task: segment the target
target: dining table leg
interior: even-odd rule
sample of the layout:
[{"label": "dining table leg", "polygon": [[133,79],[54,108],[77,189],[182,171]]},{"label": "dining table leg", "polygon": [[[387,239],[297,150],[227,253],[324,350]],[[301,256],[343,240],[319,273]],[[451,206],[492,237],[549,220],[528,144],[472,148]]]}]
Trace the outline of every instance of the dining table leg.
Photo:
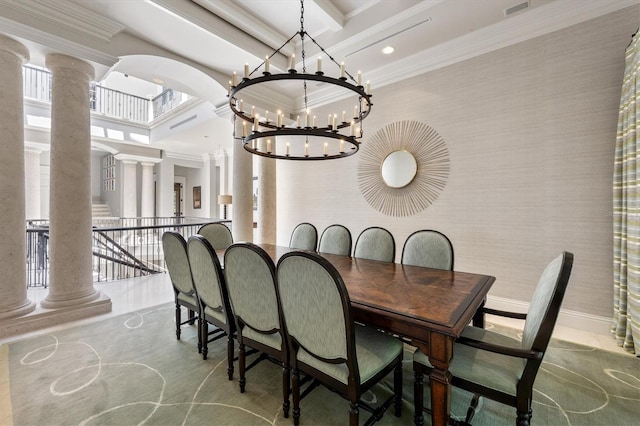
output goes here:
[{"label": "dining table leg", "polygon": [[449,424],[451,401],[451,375],[449,368],[453,355],[453,349],[454,339],[450,336],[431,331],[430,337],[429,350],[429,360],[434,368],[429,376],[431,393],[432,425],[437,426],[444,426]]}]

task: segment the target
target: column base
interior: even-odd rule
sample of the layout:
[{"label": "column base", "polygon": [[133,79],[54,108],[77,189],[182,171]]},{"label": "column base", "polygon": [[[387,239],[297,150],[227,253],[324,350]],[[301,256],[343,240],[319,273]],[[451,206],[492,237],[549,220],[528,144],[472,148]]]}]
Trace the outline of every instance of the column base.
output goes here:
[{"label": "column base", "polygon": [[74,296],[73,298],[57,297],[51,297],[51,290],[46,298],[40,302],[41,308],[50,309],[56,309],[67,308],[72,307],[76,305],[83,305],[93,301],[100,297],[100,293],[92,287],[92,291],[87,294],[79,296]]},{"label": "column base", "polygon": [[36,306],[35,302],[31,301],[27,299],[23,305],[16,308],[8,311],[0,312],[0,321],[10,318],[23,316],[35,310]]},{"label": "column base", "polygon": [[[26,333],[77,320],[91,317],[111,312],[112,308],[111,298],[96,290],[97,295],[90,302],[52,309],[39,306],[32,312],[22,316],[0,319],[0,339],[14,335]],[[77,298],[74,302],[78,302]]]}]

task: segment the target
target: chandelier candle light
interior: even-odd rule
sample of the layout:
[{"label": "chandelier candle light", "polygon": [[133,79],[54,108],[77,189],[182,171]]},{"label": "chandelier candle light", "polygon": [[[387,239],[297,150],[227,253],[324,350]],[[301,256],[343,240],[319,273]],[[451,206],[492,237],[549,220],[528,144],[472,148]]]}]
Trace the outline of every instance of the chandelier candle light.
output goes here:
[{"label": "chandelier candle light", "polygon": [[[355,154],[358,150],[363,133],[362,122],[370,113],[372,104],[369,83],[362,85],[362,72],[358,71],[356,79],[346,71],[344,62],[338,64],[304,29],[304,0],[301,0],[300,30],[264,60],[253,72],[249,72],[249,64],[244,64],[244,77],[239,82],[237,72],[233,73],[229,86],[229,105],[236,117],[242,119],[242,141],[244,149],[253,154],[271,158],[295,160],[319,160],[343,158]],[[245,111],[246,107],[240,95],[242,91],[259,84],[298,81],[302,83],[304,99],[304,108],[300,114],[296,114],[295,122],[291,125],[285,124],[285,114],[280,110],[275,113],[275,119],[271,121],[269,110],[262,117],[253,105],[250,111]],[[326,126],[318,126],[318,120],[308,107],[307,82],[327,83],[345,91],[357,99],[351,119],[347,116],[346,111],[342,111],[340,123],[337,113],[328,115]],[[288,72],[271,74],[270,59],[297,36],[301,38],[302,73],[297,71],[295,55],[291,55]],[[317,58],[316,73],[307,73],[306,66],[305,38],[308,37],[336,66],[340,77],[331,77],[323,72],[321,55]],[[262,68],[262,74],[252,78]],[[283,143],[277,144],[279,139],[283,139]]]}]

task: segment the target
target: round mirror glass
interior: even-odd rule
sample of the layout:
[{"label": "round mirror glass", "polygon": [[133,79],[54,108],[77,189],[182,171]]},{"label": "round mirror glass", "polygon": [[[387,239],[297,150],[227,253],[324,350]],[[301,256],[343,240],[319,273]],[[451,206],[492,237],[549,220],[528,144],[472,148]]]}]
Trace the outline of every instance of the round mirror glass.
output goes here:
[{"label": "round mirror glass", "polygon": [[381,170],[382,178],[387,186],[393,188],[401,188],[407,186],[413,180],[416,175],[417,169],[417,163],[415,157],[409,152],[405,150],[399,150],[391,153],[383,160]]}]

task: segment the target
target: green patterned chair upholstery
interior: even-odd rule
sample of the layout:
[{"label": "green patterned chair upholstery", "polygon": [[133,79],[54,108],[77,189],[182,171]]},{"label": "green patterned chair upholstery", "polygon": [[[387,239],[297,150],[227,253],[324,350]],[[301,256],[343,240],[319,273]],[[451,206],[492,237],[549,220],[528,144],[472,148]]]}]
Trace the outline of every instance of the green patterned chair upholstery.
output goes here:
[{"label": "green patterned chair upholstery", "polygon": [[[468,326],[455,344],[450,369],[453,385],[475,394],[468,412],[466,422],[470,422],[478,402],[479,397],[482,396],[516,408],[517,414],[516,424],[522,426],[529,425],[532,414],[532,401],[533,385],[553,331],[571,272],[573,261],[573,254],[564,252],[547,266],[540,278],[532,298],[528,312],[524,314],[485,309],[492,314],[525,320],[521,341],[485,329]],[[431,373],[432,367],[427,357],[418,349],[414,354],[414,365],[415,380],[414,384],[415,420],[416,425],[423,425],[423,375]]]},{"label": "green patterned chair upholstery", "polygon": [[356,241],[354,252],[354,257],[358,258],[389,262],[394,262],[395,258],[395,241],[392,234],[386,229],[378,227],[370,227],[361,232]]},{"label": "green patterned chair upholstery", "polygon": [[305,222],[297,225],[294,229],[291,236],[289,247],[303,250],[316,251],[317,243],[317,230],[314,225]]},{"label": "green patterned chair upholstery", "polygon": [[210,223],[204,225],[198,230],[198,234],[206,238],[212,246],[214,250],[222,250],[233,244],[233,238],[230,230],[224,223]]},{"label": "green patterned chair upholstery", "polygon": [[[283,415],[288,418],[290,385],[289,352],[282,324],[282,314],[276,288],[276,274],[274,262],[267,253],[257,245],[248,242],[232,244],[226,251],[224,259],[224,269],[231,306],[236,324],[237,337],[239,349],[239,381],[241,393],[244,393],[246,382],[245,373],[258,362],[264,359],[275,360],[282,368]],[[260,352],[262,356],[245,368],[247,355],[246,346]]]},{"label": "green patterned chair upholstery", "polygon": [[352,239],[350,231],[345,227],[338,224],[327,226],[321,235],[318,246],[318,252],[323,253],[350,256],[351,253]]},{"label": "green patterned chair upholstery", "polygon": [[[197,295],[193,283],[187,250],[187,244],[183,236],[177,232],[167,231],[162,236],[163,251],[166,265],[174,291],[175,297],[175,312],[176,334],[177,339],[180,340],[181,334],[181,326],[187,323],[193,325],[196,320],[196,312],[199,312],[199,307]],[[183,322],[181,320],[181,306],[184,306],[188,311],[188,319]],[[198,333],[198,351],[201,352],[201,346],[200,333]]]},{"label": "green patterned chair upholstery", "polygon": [[434,230],[421,230],[415,232],[408,237],[404,243],[401,260],[402,264],[432,268],[452,271],[454,264],[454,253],[451,241],[443,234]]},{"label": "green patterned chair upholstery", "polygon": [[[194,287],[198,296],[200,325],[200,339],[202,343],[202,353],[203,359],[207,359],[208,349],[208,343],[226,336],[227,340],[228,375],[230,381],[233,375],[234,343],[235,323],[231,309],[226,284],[221,266],[214,249],[208,240],[200,234],[189,237],[188,244],[188,255],[192,273]],[[209,331],[209,323],[217,327],[210,335]]]},{"label": "green patterned chair upholstery", "polygon": [[[277,283],[290,349],[290,359],[292,371],[293,409],[294,424],[298,425],[300,417],[300,372],[308,375],[350,401],[350,425],[358,425],[360,407],[372,412],[378,420],[387,408],[394,402],[396,416],[400,417],[402,390],[402,366],[403,344],[397,339],[374,329],[354,323],[351,313],[350,299],[341,276],[329,262],[316,253],[298,251],[286,253],[278,262]],[[394,394],[376,410],[360,400],[362,394],[394,370]]]}]

